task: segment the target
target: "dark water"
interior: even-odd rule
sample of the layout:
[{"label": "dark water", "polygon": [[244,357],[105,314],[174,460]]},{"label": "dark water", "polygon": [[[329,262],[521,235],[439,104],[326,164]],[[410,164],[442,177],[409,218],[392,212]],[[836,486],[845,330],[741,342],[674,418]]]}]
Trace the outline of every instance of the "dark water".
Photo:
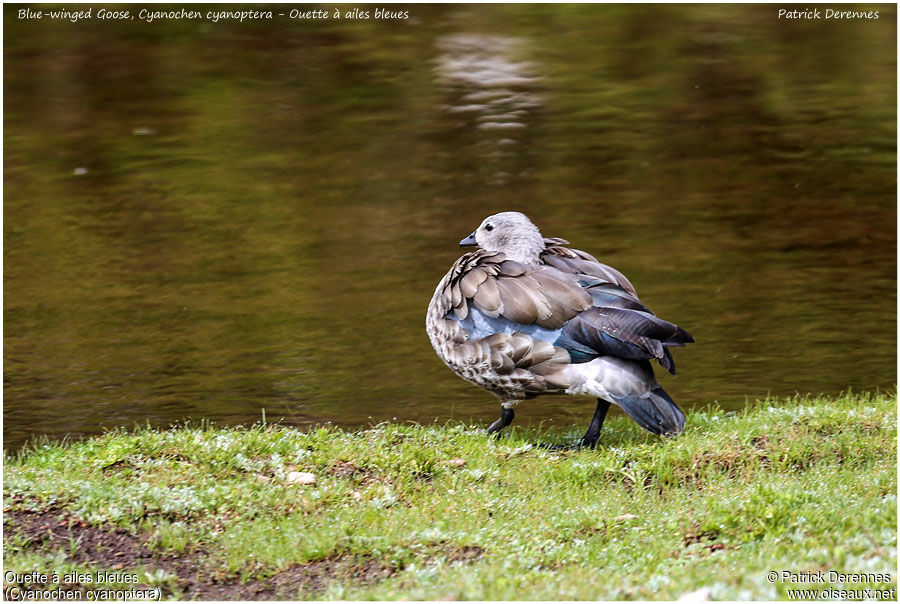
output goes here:
[{"label": "dark water", "polygon": [[[896,8],[873,4],[878,20],[778,20],[778,6],[526,5],[388,5],[409,18],[368,19],[222,21],[172,20],[134,20],[119,22],[88,20],[18,19],[20,4],[4,9],[4,447],[10,450],[36,434],[81,436],[117,426],[207,418],[224,425],[278,419],[297,425],[328,421],[350,426],[385,420],[494,420],[499,408],[491,396],[453,376],[434,356],[423,330],[425,308],[437,281],[461,251],[455,245],[489,213],[514,208],[528,213],[548,236],[562,236],[627,274],[648,306],[692,332],[698,343],[675,354],[680,376],[661,380],[681,405],[740,407],[747,397],[892,387],[896,380]],[[594,406],[587,399],[543,398],[522,405],[519,423],[585,424]]]}]

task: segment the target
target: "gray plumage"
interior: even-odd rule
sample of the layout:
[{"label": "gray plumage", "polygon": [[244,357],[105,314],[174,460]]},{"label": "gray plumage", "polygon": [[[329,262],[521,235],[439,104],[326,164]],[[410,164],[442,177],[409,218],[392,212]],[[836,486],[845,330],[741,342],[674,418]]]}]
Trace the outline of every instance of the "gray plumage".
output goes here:
[{"label": "gray plumage", "polygon": [[427,310],[426,329],[437,355],[458,375],[498,396],[504,415],[490,427],[495,432],[512,421],[513,409],[520,401],[544,394],[587,394],[599,397],[598,409],[582,444],[593,447],[609,403],[616,403],[643,427],[655,433],[673,435],[684,430],[684,414],[656,382],[649,360],[655,359],[673,374],[676,368],[668,348],[694,341],[690,334],[675,325],[658,318],[639,300],[633,286],[619,271],[601,263],[585,252],[567,247],[567,240],[543,237],[527,217],[519,212],[505,212],[488,217],[461,245],[475,245],[479,248],[460,257],[438,284]]}]

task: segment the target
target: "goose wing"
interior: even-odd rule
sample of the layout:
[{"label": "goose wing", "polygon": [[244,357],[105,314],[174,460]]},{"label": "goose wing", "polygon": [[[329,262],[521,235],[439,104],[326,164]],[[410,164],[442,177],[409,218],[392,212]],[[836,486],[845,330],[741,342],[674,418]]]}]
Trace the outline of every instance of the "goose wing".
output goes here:
[{"label": "goose wing", "polygon": [[444,312],[461,322],[466,321],[474,310],[487,319],[499,319],[498,326],[507,321],[525,327],[533,325],[545,329],[558,329],[578,313],[591,307],[593,300],[590,293],[580,285],[576,276],[548,266],[529,267],[513,260],[509,260],[501,253],[477,250],[461,256],[451,268],[439,289],[438,303]]},{"label": "goose wing", "polygon": [[438,286],[432,301],[432,309],[440,318],[434,321],[433,328],[441,338],[453,342],[454,346],[444,351],[444,361],[453,366],[478,366],[487,362],[504,379],[516,386],[525,397],[564,390],[570,386],[565,370],[571,359],[567,350],[553,344],[566,322],[593,305],[591,295],[579,285],[576,276],[563,273],[551,267],[529,267],[506,258],[503,254],[476,250],[459,258]]},{"label": "goose wing", "polygon": [[555,343],[569,350],[573,363],[590,361],[598,356],[613,356],[636,360],[657,359],[664,368],[674,374],[675,365],[668,347],[682,346],[694,341],[690,334],[676,325],[658,318],[638,298],[633,286],[621,272],[598,261],[588,253],[558,245],[549,245],[541,257],[546,264],[576,276],[579,284],[591,295],[593,303],[591,308],[579,313],[565,324]]},{"label": "goose wing", "polygon": [[524,334],[566,350],[572,363],[587,362],[599,356],[613,356],[637,360],[657,359],[668,371],[675,373],[674,362],[668,350],[669,346],[682,346],[694,340],[687,332],[673,324],[658,318],[639,300],[631,283],[617,270],[599,262],[590,254],[562,246],[565,240],[545,239],[546,249],[541,256],[542,265],[528,266],[508,259],[501,253],[478,250],[466,254],[457,261],[445,277],[436,300],[441,308],[441,314],[455,322],[467,332],[472,341],[498,334]]}]

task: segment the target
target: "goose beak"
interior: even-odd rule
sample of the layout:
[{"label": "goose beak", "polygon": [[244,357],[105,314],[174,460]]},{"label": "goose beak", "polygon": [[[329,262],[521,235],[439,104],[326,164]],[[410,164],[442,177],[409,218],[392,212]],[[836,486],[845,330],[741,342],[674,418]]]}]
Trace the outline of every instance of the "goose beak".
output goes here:
[{"label": "goose beak", "polygon": [[473,233],[459,242],[460,247],[469,246],[474,246],[478,245],[475,237],[476,233],[474,231]]}]

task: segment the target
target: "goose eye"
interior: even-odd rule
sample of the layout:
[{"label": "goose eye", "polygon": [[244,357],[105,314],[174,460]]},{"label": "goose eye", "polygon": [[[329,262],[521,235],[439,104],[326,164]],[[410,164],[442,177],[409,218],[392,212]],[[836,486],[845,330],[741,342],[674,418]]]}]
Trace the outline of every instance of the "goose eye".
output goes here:
[{"label": "goose eye", "polygon": [[485,226],[485,230],[488,231],[489,231],[493,230],[493,226],[489,224]]}]

